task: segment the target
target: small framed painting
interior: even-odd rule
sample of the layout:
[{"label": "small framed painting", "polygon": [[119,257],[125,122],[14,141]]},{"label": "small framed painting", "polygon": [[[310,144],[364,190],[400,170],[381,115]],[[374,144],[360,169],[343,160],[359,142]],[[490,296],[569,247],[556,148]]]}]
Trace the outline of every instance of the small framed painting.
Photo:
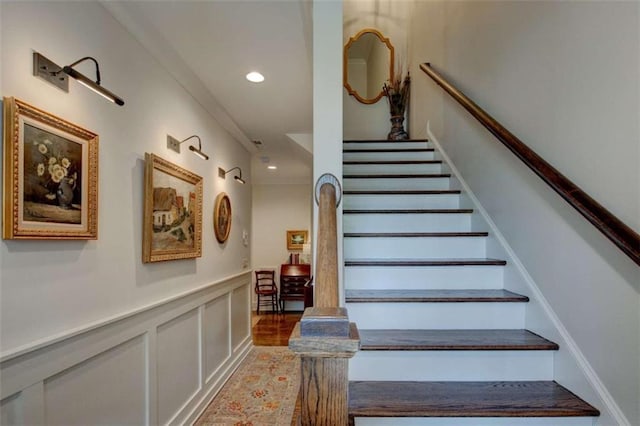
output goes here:
[{"label": "small framed painting", "polygon": [[202,257],[202,213],[203,181],[201,177],[153,154],[145,153],[145,178],[143,230],[143,263]]},{"label": "small framed painting", "polygon": [[308,230],[287,230],[287,250],[302,250],[304,245],[308,242]]},{"label": "small framed painting", "polygon": [[4,97],[3,102],[4,128],[3,145],[3,239],[40,240],[67,240],[98,239],[98,135],[94,133],[12,97]]},{"label": "small framed painting", "polygon": [[230,199],[226,193],[222,192],[216,197],[214,208],[213,226],[216,238],[219,243],[224,243],[228,238],[230,233],[232,217],[232,212]]}]

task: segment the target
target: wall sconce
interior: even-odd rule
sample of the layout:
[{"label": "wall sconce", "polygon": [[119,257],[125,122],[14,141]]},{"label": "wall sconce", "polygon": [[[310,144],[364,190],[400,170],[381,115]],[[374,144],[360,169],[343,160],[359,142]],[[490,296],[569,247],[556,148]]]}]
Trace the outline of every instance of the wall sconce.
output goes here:
[{"label": "wall sconce", "polygon": [[201,146],[201,140],[199,136],[195,135],[190,136],[184,140],[180,141],[170,135],[167,135],[167,148],[176,151],[174,152],[180,153],[180,144],[181,144],[191,139],[196,138],[198,139],[198,149],[192,145],[189,146],[189,150],[193,152],[197,156],[204,160],[208,160],[209,156],[202,151]]},{"label": "wall sconce", "polygon": [[226,174],[232,171],[237,169],[239,171],[239,175],[234,176],[235,180],[242,184],[245,184],[246,182],[242,177],[242,171],[240,167],[233,167],[233,168],[226,171],[221,168],[218,168],[218,176],[224,179],[226,178]]},{"label": "wall sconce", "polygon": [[[101,80],[98,62],[93,57],[85,57],[68,65],[61,67],[39,53],[33,52],[33,71],[34,75],[40,77],[64,91],[68,93],[69,89],[68,77],[72,77],[89,89],[120,106],[124,106],[124,100],[105,88],[101,86]],[[96,82],[90,79],[81,73],[72,68],[85,60],[94,61],[96,68]]]}]

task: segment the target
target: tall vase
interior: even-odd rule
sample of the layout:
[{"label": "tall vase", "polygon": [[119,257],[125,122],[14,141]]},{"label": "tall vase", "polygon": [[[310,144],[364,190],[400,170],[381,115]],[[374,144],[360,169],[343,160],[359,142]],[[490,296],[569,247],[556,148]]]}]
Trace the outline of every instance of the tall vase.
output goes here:
[{"label": "tall vase", "polygon": [[56,190],[59,206],[64,209],[68,209],[71,208],[74,194],[75,184],[75,180],[67,177],[64,177],[59,184],[57,191]]},{"label": "tall vase", "polygon": [[389,140],[396,140],[394,141],[403,140],[409,140],[409,135],[404,129],[403,125],[404,119],[404,115],[395,115],[390,117],[391,125],[391,130],[387,138]]}]

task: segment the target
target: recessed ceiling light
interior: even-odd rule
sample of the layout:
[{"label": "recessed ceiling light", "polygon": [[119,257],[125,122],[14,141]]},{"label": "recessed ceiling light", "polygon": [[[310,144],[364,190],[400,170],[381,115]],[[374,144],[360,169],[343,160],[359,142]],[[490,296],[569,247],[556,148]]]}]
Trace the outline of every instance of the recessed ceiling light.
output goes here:
[{"label": "recessed ceiling light", "polygon": [[267,168],[271,170],[276,170],[277,168],[277,166],[273,165],[269,165]]},{"label": "recessed ceiling light", "polygon": [[264,81],[264,76],[258,72],[254,72],[256,71],[252,72],[251,72],[246,75],[247,80],[248,80],[255,83],[259,83]]}]

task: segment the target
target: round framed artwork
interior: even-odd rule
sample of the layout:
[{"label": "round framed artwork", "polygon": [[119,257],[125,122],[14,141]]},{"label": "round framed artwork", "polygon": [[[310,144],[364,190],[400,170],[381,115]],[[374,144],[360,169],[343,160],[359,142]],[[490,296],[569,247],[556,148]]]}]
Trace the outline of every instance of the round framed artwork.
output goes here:
[{"label": "round framed artwork", "polygon": [[230,233],[232,216],[232,212],[230,200],[227,194],[222,191],[216,198],[215,202],[213,220],[213,225],[216,238],[219,243],[224,243],[228,238]]}]

